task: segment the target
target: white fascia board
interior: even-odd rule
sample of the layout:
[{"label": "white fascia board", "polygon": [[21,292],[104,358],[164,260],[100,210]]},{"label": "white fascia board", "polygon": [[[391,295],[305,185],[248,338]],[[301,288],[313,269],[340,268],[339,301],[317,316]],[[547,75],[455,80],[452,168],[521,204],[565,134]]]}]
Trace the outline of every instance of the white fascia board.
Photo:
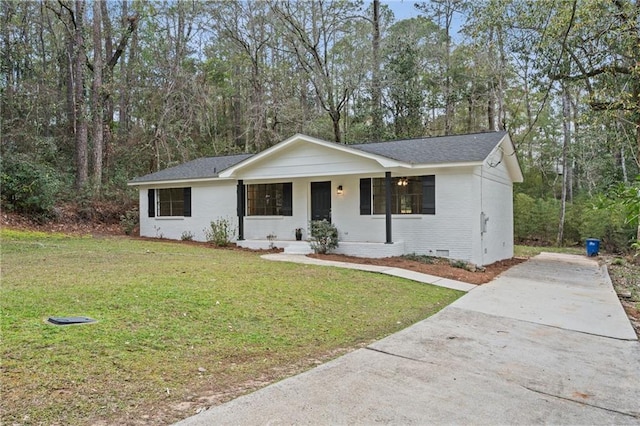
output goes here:
[{"label": "white fascia board", "polygon": [[410,167],[410,164],[402,162],[385,157],[351,148],[347,145],[342,145],[326,141],[301,134],[296,134],[288,139],[273,146],[219,173],[220,178],[232,178],[238,170],[250,165],[264,158],[275,154],[293,144],[301,141],[315,144],[346,153],[364,158],[371,159],[377,162],[383,167],[387,168],[394,167]]},{"label": "white fascia board", "polygon": [[209,182],[218,181],[235,181],[235,179],[224,179],[217,177],[210,177],[206,178],[188,179],[166,180],[153,181],[135,182],[128,182],[126,186],[152,186],[181,185],[195,183]]},{"label": "white fascia board", "polygon": [[524,179],[521,167],[516,152],[515,146],[508,133],[507,133],[492,152],[490,155],[498,149],[502,150],[504,157],[505,164],[513,182],[519,183],[523,182]]},{"label": "white fascia board", "polygon": [[443,163],[416,164],[412,164],[402,168],[413,169],[440,169],[447,168],[469,167],[480,166],[484,163],[481,161],[474,161],[470,162]]}]

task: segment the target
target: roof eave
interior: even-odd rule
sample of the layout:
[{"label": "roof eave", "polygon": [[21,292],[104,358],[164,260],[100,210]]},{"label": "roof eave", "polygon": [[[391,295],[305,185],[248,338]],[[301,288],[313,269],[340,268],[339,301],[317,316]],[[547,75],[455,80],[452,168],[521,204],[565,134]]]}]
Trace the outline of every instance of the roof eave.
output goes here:
[{"label": "roof eave", "polygon": [[412,164],[406,167],[412,169],[427,169],[444,168],[467,167],[471,167],[480,166],[484,163],[481,161],[467,161],[465,162],[450,162],[434,163]]},{"label": "roof eave", "polygon": [[172,179],[155,180],[143,181],[129,181],[126,186],[139,186],[162,185],[166,185],[170,184],[172,185],[188,183],[195,183],[217,181],[223,181],[234,180],[230,179],[213,176],[213,177],[194,178]]}]

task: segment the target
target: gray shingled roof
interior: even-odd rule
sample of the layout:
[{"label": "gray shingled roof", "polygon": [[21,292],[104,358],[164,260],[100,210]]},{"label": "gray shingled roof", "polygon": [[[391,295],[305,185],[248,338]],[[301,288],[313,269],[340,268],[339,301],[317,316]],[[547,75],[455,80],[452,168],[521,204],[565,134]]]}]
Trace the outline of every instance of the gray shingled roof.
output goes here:
[{"label": "gray shingled roof", "polygon": [[433,164],[470,162],[483,161],[497,145],[507,133],[502,131],[452,136],[447,136],[423,138],[385,142],[349,145],[349,147],[373,154],[413,164]]},{"label": "gray shingled roof", "polygon": [[254,154],[241,154],[236,155],[217,157],[208,157],[196,159],[183,164],[143,176],[135,178],[131,181],[132,183],[151,182],[171,180],[202,179],[201,178],[216,178],[220,172],[252,156]]},{"label": "gray shingled roof", "polygon": [[[508,132],[502,131],[452,136],[444,136],[362,144],[346,145],[350,148],[404,162],[412,164],[426,164],[459,163],[483,161]],[[222,171],[252,156],[254,154],[241,154],[229,156],[201,158],[173,167],[133,179],[130,183],[142,183],[172,180],[181,180],[207,178],[215,178]]]}]

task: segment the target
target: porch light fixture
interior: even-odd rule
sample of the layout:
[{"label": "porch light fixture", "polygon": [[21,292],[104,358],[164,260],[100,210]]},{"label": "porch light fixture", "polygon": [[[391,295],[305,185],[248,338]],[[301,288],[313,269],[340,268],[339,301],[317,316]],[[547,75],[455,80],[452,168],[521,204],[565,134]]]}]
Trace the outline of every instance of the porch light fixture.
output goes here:
[{"label": "porch light fixture", "polygon": [[406,178],[400,178],[397,183],[398,186],[407,186],[408,184],[408,179]]},{"label": "porch light fixture", "polygon": [[342,195],[343,193],[343,186],[341,185],[340,184],[337,188],[337,195]]}]

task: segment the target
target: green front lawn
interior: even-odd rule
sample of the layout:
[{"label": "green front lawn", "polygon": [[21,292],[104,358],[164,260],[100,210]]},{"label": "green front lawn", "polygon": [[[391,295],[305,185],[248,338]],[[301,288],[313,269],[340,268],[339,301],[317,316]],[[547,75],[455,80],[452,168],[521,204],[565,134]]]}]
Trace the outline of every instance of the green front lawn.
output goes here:
[{"label": "green front lawn", "polygon": [[[459,297],[463,293],[382,275],[348,270],[265,261],[256,253],[216,249],[203,245],[118,238],[79,237],[7,230],[2,230],[2,269],[0,299],[2,336],[0,405],[2,424],[82,424],[167,423],[195,413],[196,408],[221,399],[197,400],[204,395],[225,395],[222,399],[310,367],[316,363],[389,334],[429,316]],[[46,323],[48,316],[88,316],[97,320],[95,324],[59,327]]]}]

